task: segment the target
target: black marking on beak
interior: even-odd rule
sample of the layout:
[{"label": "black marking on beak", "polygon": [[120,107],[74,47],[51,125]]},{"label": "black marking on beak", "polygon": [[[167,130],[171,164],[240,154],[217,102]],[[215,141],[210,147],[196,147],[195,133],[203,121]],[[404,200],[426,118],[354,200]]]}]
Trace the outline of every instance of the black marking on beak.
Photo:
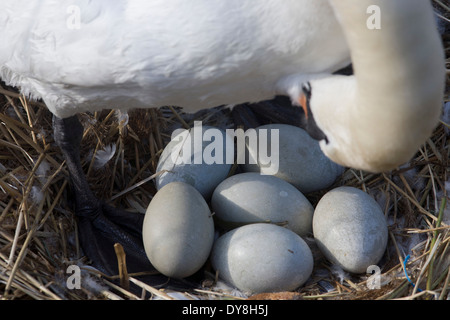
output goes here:
[{"label": "black marking on beak", "polygon": [[324,139],[327,144],[330,142],[325,134],[318,126],[314,118],[314,115],[310,107],[310,103],[312,95],[312,88],[309,82],[302,84],[302,91],[306,98],[306,104],[307,112],[308,116],[304,118],[304,122],[303,126],[310,136],[314,139],[319,141]]}]

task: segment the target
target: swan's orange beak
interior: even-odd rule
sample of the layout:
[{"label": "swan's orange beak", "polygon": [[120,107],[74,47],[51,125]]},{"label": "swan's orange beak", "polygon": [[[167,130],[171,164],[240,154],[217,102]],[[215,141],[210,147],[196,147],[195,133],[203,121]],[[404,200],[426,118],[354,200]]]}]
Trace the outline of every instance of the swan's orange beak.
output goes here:
[{"label": "swan's orange beak", "polygon": [[308,114],[307,103],[305,94],[302,93],[298,101],[298,102],[303,109],[305,113],[305,117],[308,118]]}]

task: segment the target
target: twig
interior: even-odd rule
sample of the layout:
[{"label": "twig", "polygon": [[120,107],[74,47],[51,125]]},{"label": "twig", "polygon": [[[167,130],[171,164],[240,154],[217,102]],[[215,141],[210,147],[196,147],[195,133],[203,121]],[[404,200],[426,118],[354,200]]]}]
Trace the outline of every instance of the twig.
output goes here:
[{"label": "twig", "polygon": [[130,281],[144,289],[149,292],[166,300],[173,300],[175,299],[171,297],[165,293],[143,282],[132,277],[129,277]]},{"label": "twig", "polygon": [[[432,288],[433,267],[435,259],[434,253],[431,259],[428,271],[427,287],[426,285],[427,290],[432,290]],[[437,222],[436,223],[436,227],[439,228],[443,218],[443,213],[446,206],[446,198],[444,197],[442,201],[439,213]],[[438,230],[437,229],[434,233],[430,246],[431,249],[435,251],[435,247],[437,247],[437,243],[439,236],[440,235]]]},{"label": "twig", "polygon": [[140,186],[144,184],[153,179],[159,175],[165,172],[167,172],[166,170],[162,170],[144,179],[130,187],[115,195],[110,198],[110,201],[112,201]]},{"label": "twig", "polygon": [[114,249],[117,257],[118,263],[118,267],[121,287],[125,289],[125,290],[129,290],[129,278],[126,263],[126,255],[124,251],[123,246],[119,243],[115,243],[114,245]]}]

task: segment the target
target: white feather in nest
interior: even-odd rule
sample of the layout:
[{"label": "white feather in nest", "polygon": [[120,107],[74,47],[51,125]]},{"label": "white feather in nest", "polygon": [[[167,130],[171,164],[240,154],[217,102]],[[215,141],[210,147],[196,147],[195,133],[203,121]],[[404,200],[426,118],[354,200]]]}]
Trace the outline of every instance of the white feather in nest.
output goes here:
[{"label": "white feather in nest", "polygon": [[46,160],[44,159],[40,164],[38,168],[37,169],[35,174],[41,184],[44,186],[48,179],[47,173],[50,169],[50,163]]},{"label": "white feather in nest", "polygon": [[35,172],[35,176],[37,180],[37,182],[35,179],[34,185],[31,187],[29,199],[35,204],[39,204],[44,198],[44,193],[42,189],[42,188],[46,183],[48,179],[48,175],[47,174],[50,169],[50,165],[49,162],[44,159],[39,165]]},{"label": "white feather in nest", "polygon": [[116,110],[115,115],[118,121],[119,125],[119,126],[122,130],[125,129],[128,124],[129,120],[129,116],[127,111],[123,111],[119,109],[120,110]]},{"label": "white feather in nest", "polygon": [[36,185],[32,187],[30,193],[30,199],[31,199],[33,203],[38,204],[44,199],[44,194],[41,187]]},{"label": "white feather in nest", "polygon": [[215,284],[212,290],[212,291],[216,292],[220,292],[233,296],[241,298],[248,298],[250,294],[251,293],[246,293],[220,280],[215,283]]},{"label": "white feather in nest", "polygon": [[342,284],[344,280],[349,279],[350,279],[350,277],[349,273],[348,273],[339,266],[335,264],[331,266],[331,271],[334,276],[337,277],[337,278],[341,284]]},{"label": "white feather in nest", "polygon": [[[113,157],[116,151],[116,144],[113,143],[104,147],[103,149],[97,151],[94,158],[93,168],[97,170],[103,168]],[[91,158],[93,153],[91,150],[89,158]]]}]

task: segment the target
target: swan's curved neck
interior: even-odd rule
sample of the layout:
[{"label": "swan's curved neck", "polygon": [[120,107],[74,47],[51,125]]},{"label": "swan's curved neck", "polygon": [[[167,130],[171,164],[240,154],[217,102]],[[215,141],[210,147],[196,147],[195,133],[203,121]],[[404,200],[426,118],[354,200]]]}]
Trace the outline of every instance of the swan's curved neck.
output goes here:
[{"label": "swan's curved neck", "polygon": [[[342,99],[347,106],[337,116],[348,127],[342,139],[348,146],[323,146],[324,151],[335,155],[337,162],[371,171],[385,171],[408,161],[431,133],[438,121],[441,108],[444,88],[445,68],[442,45],[436,29],[432,8],[428,0],[330,0],[346,36],[350,49],[355,76],[353,89],[347,91],[349,100]],[[354,154],[358,154],[363,158],[352,164]],[[343,149],[344,154],[337,155],[339,147]],[[351,135],[351,142],[347,139]]]}]

